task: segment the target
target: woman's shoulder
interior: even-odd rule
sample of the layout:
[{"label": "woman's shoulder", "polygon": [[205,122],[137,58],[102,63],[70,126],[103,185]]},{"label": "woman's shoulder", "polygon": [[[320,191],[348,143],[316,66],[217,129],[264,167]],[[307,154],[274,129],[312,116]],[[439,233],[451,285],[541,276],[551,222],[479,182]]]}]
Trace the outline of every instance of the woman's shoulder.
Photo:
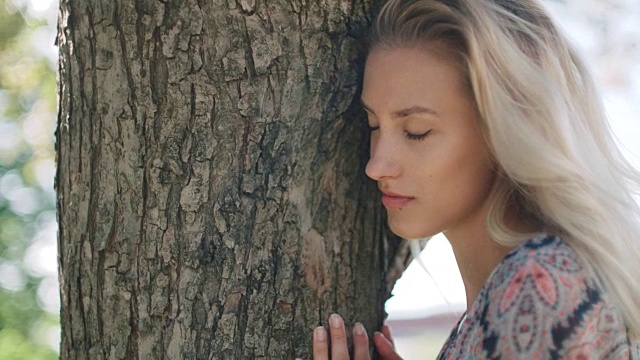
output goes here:
[{"label": "woman's shoulder", "polygon": [[612,303],[588,268],[584,266],[577,253],[558,236],[545,234],[533,238],[509,253],[489,278],[469,314],[470,321],[483,340],[482,346],[486,354],[500,354],[507,357],[546,352],[552,357],[570,358],[574,356],[600,354],[602,358],[617,358],[630,353],[626,329],[620,313]]},{"label": "woman's shoulder", "polygon": [[593,275],[582,262],[576,252],[558,236],[545,234],[534,237],[509,253],[494,271],[486,283],[481,296],[486,298],[488,304],[495,308],[498,314],[525,310],[525,303],[531,302],[537,310],[545,310],[541,317],[551,313],[556,318],[570,315],[579,316],[578,312],[582,312],[595,304],[603,301],[603,293]]},{"label": "woman's shoulder", "polygon": [[547,280],[563,280],[570,279],[581,283],[593,279],[590,273],[585,267],[576,252],[559,237],[555,235],[539,234],[510,252],[496,268],[488,280],[486,286],[494,292],[498,289],[506,291],[510,288],[503,285],[509,280],[515,280],[509,285],[517,285],[526,280],[530,280],[534,283],[538,284]]}]

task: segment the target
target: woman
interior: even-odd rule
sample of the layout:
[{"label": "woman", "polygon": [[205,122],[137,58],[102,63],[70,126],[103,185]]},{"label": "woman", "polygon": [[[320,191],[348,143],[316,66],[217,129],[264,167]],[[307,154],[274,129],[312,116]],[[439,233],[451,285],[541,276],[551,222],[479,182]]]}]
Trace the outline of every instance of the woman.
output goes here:
[{"label": "woman", "polygon": [[[439,359],[592,358],[639,359],[640,311],[640,210],[633,198],[640,188],[640,176],[624,159],[615,145],[592,81],[582,62],[536,0],[391,0],[384,6],[374,24],[364,78],[362,100],[371,128],[371,157],[366,169],[367,175],[378,182],[392,231],[407,239],[426,238],[443,231],[451,244],[464,281],[468,308],[441,351]],[[346,331],[341,317],[331,315],[328,332],[323,326],[313,330],[314,359],[349,359]],[[368,337],[361,323],[353,326],[353,358],[369,360]],[[383,359],[400,359],[393,347],[388,327],[373,336],[375,347]]]}]

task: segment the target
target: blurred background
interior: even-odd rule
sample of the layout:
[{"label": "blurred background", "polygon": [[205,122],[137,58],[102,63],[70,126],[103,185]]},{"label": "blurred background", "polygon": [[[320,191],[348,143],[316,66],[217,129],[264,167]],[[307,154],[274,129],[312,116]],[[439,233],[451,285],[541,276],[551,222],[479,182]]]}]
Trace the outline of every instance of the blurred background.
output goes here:
[{"label": "blurred background", "polygon": [[56,12],[53,1],[28,1],[0,0],[0,359],[57,359],[59,336],[59,302],[57,274],[55,200],[53,181],[55,172],[54,153],[54,137],[56,109],[56,49],[54,45]]},{"label": "blurred background", "polygon": [[[57,50],[54,46],[57,0],[0,0],[0,359],[54,359],[58,357],[59,329],[59,300],[57,275],[55,197],[53,186],[55,172],[54,135],[56,116],[56,68]],[[640,25],[640,0],[578,0],[548,1],[544,3],[587,58],[601,87],[612,125],[626,154],[640,168]],[[420,257],[427,271],[414,262],[397,285],[392,299],[388,301],[387,306],[400,354],[409,359],[433,359],[465,305],[462,284],[447,240],[437,236],[428,245]]]}]

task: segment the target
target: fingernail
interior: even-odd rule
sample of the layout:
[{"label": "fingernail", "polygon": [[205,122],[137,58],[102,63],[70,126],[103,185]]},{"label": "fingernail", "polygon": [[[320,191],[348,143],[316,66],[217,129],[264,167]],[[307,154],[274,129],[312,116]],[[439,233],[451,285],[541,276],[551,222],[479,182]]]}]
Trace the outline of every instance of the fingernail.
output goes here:
[{"label": "fingernail", "polygon": [[354,324],[354,334],[357,335],[363,335],[365,334],[365,330],[362,324],[358,322]]},{"label": "fingernail", "polygon": [[342,320],[340,316],[336,314],[332,314],[329,319],[329,323],[331,327],[335,328],[339,328],[342,324]]},{"label": "fingernail", "polygon": [[320,326],[315,329],[314,332],[315,339],[320,342],[322,342],[326,341],[327,337],[326,329],[324,327]]}]

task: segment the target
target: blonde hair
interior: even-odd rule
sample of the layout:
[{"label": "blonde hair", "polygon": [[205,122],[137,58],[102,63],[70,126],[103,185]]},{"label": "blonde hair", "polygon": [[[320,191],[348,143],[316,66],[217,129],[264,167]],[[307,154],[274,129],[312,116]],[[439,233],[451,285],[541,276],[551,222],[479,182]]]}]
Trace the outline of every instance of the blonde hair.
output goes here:
[{"label": "blonde hair", "polygon": [[505,212],[517,208],[521,214],[532,220],[547,232],[557,234],[576,251],[621,311],[633,340],[640,338],[640,209],[634,197],[640,193],[640,174],[624,158],[616,145],[604,113],[602,101],[583,62],[536,0],[391,0],[384,5],[372,28],[370,46],[387,48],[415,46],[452,57],[460,68],[474,97],[484,133],[499,169],[500,186],[487,222],[491,236],[503,245],[516,246],[530,238],[532,234],[517,234],[504,225]]}]

